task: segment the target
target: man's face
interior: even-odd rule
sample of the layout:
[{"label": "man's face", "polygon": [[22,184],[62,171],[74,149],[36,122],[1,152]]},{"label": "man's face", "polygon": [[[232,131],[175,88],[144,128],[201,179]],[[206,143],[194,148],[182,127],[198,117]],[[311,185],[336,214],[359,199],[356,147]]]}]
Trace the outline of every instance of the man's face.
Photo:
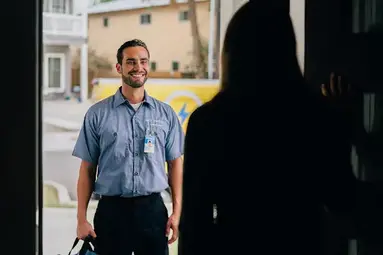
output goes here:
[{"label": "man's face", "polygon": [[128,47],[123,50],[123,59],[121,64],[117,63],[116,66],[117,71],[122,77],[124,83],[129,86],[133,88],[138,88],[142,87],[145,83],[147,79],[148,75],[149,58],[147,50],[144,47],[138,46],[134,47]]}]

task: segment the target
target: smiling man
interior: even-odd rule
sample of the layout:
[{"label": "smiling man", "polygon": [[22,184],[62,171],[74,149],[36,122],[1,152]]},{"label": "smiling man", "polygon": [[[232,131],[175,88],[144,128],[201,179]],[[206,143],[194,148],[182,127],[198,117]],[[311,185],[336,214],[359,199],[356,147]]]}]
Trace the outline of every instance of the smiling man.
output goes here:
[{"label": "smiling man", "polygon": [[[88,235],[93,236],[97,254],[108,255],[120,254],[161,255],[168,254],[168,243],[173,243],[178,237],[178,228],[181,209],[182,175],[182,161],[184,134],[176,114],[170,106],[149,96],[144,88],[148,75],[150,54],[146,45],[140,40],[135,39],[124,43],[117,51],[117,59],[116,70],[121,75],[122,85],[114,95],[99,102],[92,106],[85,115],[83,126],[72,154],[81,159],[78,183],[78,221],[77,232],[78,238],[85,239]],[[169,217],[160,193],[168,188],[168,177],[165,171],[165,161],[168,165],[169,183],[172,191],[173,207],[173,213]],[[92,191],[101,196],[94,218],[94,227],[87,221],[86,214]],[[168,238],[171,229],[172,237]]]}]

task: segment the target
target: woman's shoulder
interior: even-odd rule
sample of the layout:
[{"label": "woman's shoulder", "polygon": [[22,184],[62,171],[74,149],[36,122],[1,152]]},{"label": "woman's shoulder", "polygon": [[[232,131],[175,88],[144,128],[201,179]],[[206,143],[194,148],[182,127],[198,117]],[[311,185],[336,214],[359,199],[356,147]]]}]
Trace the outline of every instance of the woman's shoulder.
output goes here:
[{"label": "woman's shoulder", "polygon": [[190,117],[190,120],[194,120],[195,121],[199,120],[205,122],[209,120],[213,119],[219,115],[219,112],[223,110],[224,103],[223,102],[221,94],[219,93],[213,98],[209,101],[196,108],[193,112]]}]

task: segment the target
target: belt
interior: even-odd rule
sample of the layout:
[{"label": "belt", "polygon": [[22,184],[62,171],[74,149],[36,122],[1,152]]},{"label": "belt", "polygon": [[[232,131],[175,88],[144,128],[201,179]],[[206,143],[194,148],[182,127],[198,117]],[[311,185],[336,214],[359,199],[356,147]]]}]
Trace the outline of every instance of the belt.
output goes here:
[{"label": "belt", "polygon": [[110,200],[111,201],[118,201],[116,200],[125,201],[136,201],[145,200],[156,197],[161,196],[161,194],[159,193],[153,193],[149,195],[148,195],[132,197],[114,196],[106,196],[102,195],[100,200],[104,200],[106,201]]}]

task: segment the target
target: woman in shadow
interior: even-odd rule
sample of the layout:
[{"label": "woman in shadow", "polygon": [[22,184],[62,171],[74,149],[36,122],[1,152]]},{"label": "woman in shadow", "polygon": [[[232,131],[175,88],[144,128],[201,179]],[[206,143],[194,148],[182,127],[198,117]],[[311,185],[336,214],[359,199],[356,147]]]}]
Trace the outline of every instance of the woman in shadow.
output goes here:
[{"label": "woman in shadow", "polygon": [[363,219],[355,224],[361,234],[382,230],[372,228],[367,219],[375,212],[378,198],[373,186],[358,182],[353,174],[350,163],[348,135],[343,132],[345,123],[341,123],[336,113],[322,104],[320,94],[309,90],[303,79],[297,59],[295,36],[288,11],[266,1],[253,1],[242,6],[233,17],[227,29],[222,54],[222,89],[212,100],[195,110],[190,117],[185,141],[183,207],[180,225],[179,255],[214,254],[282,254],[289,252],[302,255],[323,254],[323,213],[325,208],[346,218]]}]

